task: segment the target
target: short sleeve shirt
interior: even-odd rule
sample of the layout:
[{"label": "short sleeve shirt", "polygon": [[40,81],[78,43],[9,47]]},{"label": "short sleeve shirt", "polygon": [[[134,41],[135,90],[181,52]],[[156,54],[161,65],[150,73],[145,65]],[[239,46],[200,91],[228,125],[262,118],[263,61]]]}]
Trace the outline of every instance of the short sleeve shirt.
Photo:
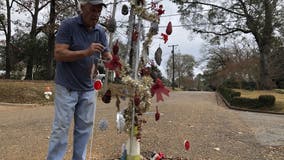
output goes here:
[{"label": "short sleeve shirt", "polygon": [[[109,51],[105,30],[103,27],[98,24],[90,31],[84,26],[81,15],[63,21],[60,26],[56,35],[56,44],[68,44],[70,50],[74,51],[87,49],[91,43],[101,43],[105,48],[103,53]],[[56,65],[56,69],[55,82],[56,83],[65,87],[70,90],[79,91],[88,91],[93,90],[93,86],[91,77],[90,77],[93,64],[98,62],[97,61],[100,57],[100,53],[95,53],[91,56],[87,57],[74,61],[70,62],[57,61]]]}]

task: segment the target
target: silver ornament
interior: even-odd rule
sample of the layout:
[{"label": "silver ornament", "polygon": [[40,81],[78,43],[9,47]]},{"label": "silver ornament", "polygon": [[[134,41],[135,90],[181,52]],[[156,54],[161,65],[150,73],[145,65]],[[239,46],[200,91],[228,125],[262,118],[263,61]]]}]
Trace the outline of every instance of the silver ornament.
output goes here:
[{"label": "silver ornament", "polygon": [[108,121],[104,119],[101,119],[99,122],[99,128],[102,132],[103,131],[107,130],[108,126]]},{"label": "silver ornament", "polygon": [[160,66],[162,59],[162,49],[160,47],[156,50],[155,55],[155,59],[156,63]]},{"label": "silver ornament", "polygon": [[123,130],[124,132],[125,124],[125,119],[123,115],[123,111],[121,112],[117,112],[117,113],[116,117],[117,129],[120,134]]}]

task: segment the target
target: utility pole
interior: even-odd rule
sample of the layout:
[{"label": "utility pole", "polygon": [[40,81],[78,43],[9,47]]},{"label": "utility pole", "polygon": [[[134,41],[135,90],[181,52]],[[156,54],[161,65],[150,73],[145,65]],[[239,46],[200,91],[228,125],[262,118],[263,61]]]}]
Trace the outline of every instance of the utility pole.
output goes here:
[{"label": "utility pole", "polygon": [[175,79],[174,75],[175,71],[175,67],[173,66],[175,66],[174,55],[174,47],[179,45],[170,45],[167,47],[172,47],[172,52],[171,50],[172,54],[172,60],[173,58],[172,63],[173,72],[172,75],[172,88],[174,91],[174,83]]}]

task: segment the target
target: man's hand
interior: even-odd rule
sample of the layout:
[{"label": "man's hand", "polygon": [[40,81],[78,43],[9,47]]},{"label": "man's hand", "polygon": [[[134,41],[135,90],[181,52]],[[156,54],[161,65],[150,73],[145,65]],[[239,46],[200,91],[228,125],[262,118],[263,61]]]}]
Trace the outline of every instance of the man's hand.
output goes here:
[{"label": "man's hand", "polygon": [[102,44],[98,43],[92,43],[88,48],[86,53],[88,54],[85,56],[91,56],[94,52],[97,53],[102,53],[103,52],[105,48]]}]

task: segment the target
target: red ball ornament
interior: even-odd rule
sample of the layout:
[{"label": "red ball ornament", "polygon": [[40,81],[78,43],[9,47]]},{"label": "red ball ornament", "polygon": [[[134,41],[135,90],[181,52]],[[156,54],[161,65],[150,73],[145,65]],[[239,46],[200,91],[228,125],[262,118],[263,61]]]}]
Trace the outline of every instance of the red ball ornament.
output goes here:
[{"label": "red ball ornament", "polygon": [[96,80],[94,83],[94,89],[96,90],[100,90],[102,87],[102,81],[100,80]]},{"label": "red ball ornament", "polygon": [[190,149],[190,142],[187,140],[184,141],[184,146],[187,151]]}]

